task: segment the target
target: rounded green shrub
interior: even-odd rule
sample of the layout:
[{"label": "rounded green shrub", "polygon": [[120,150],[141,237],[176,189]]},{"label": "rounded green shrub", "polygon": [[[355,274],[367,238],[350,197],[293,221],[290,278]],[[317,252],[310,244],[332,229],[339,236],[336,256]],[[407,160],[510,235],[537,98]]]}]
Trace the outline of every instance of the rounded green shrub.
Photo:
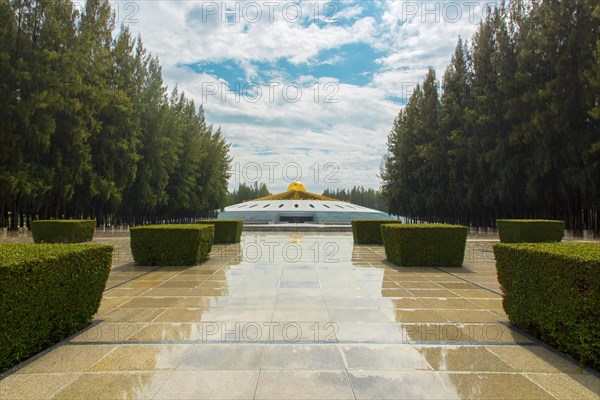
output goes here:
[{"label": "rounded green shrub", "polygon": [[207,258],[211,250],[214,238],[214,225],[189,224],[179,225],[153,225],[130,228],[131,247],[132,255],[136,263],[142,265],[192,265],[199,264]]},{"label": "rounded green shrub", "polygon": [[33,221],[31,226],[33,239],[35,243],[79,243],[91,241],[95,232],[96,220],[40,220]]},{"label": "rounded green shrub", "polygon": [[514,219],[497,219],[496,224],[501,243],[527,243],[550,242],[559,242],[563,240],[565,226],[564,221],[550,220]]},{"label": "rounded green shrub", "polygon": [[566,353],[570,354],[596,369],[600,371],[600,245],[593,243],[526,243],[524,244],[499,244],[494,246],[498,279],[503,292],[503,306],[511,323]]},{"label": "rounded green shrub", "polygon": [[440,224],[384,224],[381,228],[387,259],[398,266],[426,266],[449,267],[461,267],[463,263],[468,228],[463,226]]},{"label": "rounded green shrub", "polygon": [[197,220],[196,224],[207,224],[214,225],[215,232],[214,233],[214,244],[219,244],[236,243],[240,242],[243,228],[243,220],[208,219],[210,220]]},{"label": "rounded green shrub", "polygon": [[376,244],[383,245],[383,239],[381,231],[381,226],[384,224],[400,224],[401,221],[387,219],[385,220],[351,220],[354,243],[359,244]]},{"label": "rounded green shrub", "polygon": [[0,244],[0,373],[25,359],[84,328],[92,319],[98,309],[110,270],[112,258],[112,246],[85,244]]}]

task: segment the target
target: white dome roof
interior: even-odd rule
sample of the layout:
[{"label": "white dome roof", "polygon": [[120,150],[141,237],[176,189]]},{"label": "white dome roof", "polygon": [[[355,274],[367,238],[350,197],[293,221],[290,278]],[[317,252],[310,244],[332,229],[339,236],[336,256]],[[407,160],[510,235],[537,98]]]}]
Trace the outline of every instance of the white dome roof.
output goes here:
[{"label": "white dome roof", "polygon": [[250,201],[226,207],[224,211],[239,211],[243,210],[247,212],[268,211],[277,211],[281,212],[288,211],[309,211],[307,212],[322,211],[351,212],[358,211],[376,213],[381,213],[379,211],[341,201],[324,201],[302,200],[272,200],[268,201]]},{"label": "white dome roof", "polygon": [[245,223],[266,224],[297,222],[324,224],[349,224],[354,219],[392,219],[389,215],[383,212],[345,202],[341,201],[306,200],[255,200],[226,207],[224,211],[219,214],[219,219],[242,219]]}]

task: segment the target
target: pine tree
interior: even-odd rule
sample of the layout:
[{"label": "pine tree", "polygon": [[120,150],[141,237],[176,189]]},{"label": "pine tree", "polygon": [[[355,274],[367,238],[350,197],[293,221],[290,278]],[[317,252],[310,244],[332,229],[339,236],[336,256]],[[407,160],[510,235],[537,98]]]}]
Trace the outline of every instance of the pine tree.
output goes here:
[{"label": "pine tree", "polygon": [[488,13],[473,38],[472,48],[463,45],[460,40],[444,76],[439,112],[434,106],[435,91],[431,72],[396,119],[388,140],[388,153],[382,166],[383,191],[390,211],[413,219],[432,221],[453,221],[480,226],[491,226],[498,217],[560,218],[566,220],[568,226],[578,229],[585,227],[598,229],[600,196],[597,178],[600,174],[600,154],[598,96],[600,16],[600,7],[591,0],[529,2],[514,0],[507,5],[502,3]]},{"label": "pine tree", "polygon": [[445,196],[447,202],[453,206],[447,211],[447,217],[451,222],[467,223],[470,209],[464,195],[473,175],[472,171],[468,166],[469,158],[467,145],[468,141],[465,112],[474,106],[471,92],[472,72],[470,66],[470,56],[468,46],[459,38],[452,60],[444,74],[441,98],[440,117],[440,135],[444,135],[448,140],[448,173],[447,192]]},{"label": "pine tree", "polygon": [[[26,218],[54,218],[87,217],[97,218],[100,223],[118,221],[148,222],[179,216],[200,216],[221,207],[225,199],[230,159],[229,146],[218,128],[215,132],[204,120],[204,114],[182,95],[167,99],[159,60],[146,53],[140,38],[133,40],[128,29],[123,26],[115,37],[113,10],[108,0],[89,0],[80,14],[69,0],[0,0],[0,117],[2,121],[0,128],[0,227],[9,223],[13,228],[23,225]],[[179,205],[174,198],[183,199]]]}]

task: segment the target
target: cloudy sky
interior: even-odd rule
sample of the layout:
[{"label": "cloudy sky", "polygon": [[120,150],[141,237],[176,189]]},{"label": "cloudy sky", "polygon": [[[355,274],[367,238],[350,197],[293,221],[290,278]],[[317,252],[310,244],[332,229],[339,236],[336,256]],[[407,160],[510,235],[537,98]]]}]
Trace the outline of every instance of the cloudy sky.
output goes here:
[{"label": "cloudy sky", "polygon": [[230,189],[241,182],[252,183],[257,179],[268,184],[270,191],[281,191],[293,180],[302,180],[310,191],[320,192],[325,188],[350,187],[357,185],[379,189],[379,167],[386,150],[386,140],[394,119],[416,84],[422,80],[429,66],[436,68],[439,78],[448,63],[459,36],[469,39],[476,29],[483,11],[490,2],[467,1],[383,1],[377,0],[319,1],[315,0],[231,1],[170,0],[126,1],[113,2],[118,24],[124,23],[141,36],[146,48],[160,58],[166,83],[171,89],[176,84],[198,103],[204,105],[209,122],[219,127],[231,145],[233,160]]}]

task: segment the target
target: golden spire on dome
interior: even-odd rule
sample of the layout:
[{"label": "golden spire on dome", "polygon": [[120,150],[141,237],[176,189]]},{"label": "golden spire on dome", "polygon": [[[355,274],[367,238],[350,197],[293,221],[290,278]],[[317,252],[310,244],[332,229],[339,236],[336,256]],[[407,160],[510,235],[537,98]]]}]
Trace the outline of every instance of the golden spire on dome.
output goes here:
[{"label": "golden spire on dome", "polygon": [[290,184],[287,191],[280,193],[256,199],[255,201],[283,200],[306,200],[329,201],[336,201],[336,199],[331,198],[308,192],[304,184],[298,181],[297,181]]},{"label": "golden spire on dome", "polygon": [[288,187],[287,191],[296,191],[307,192],[305,185],[301,182],[300,181],[296,181],[296,182],[291,183]]}]

